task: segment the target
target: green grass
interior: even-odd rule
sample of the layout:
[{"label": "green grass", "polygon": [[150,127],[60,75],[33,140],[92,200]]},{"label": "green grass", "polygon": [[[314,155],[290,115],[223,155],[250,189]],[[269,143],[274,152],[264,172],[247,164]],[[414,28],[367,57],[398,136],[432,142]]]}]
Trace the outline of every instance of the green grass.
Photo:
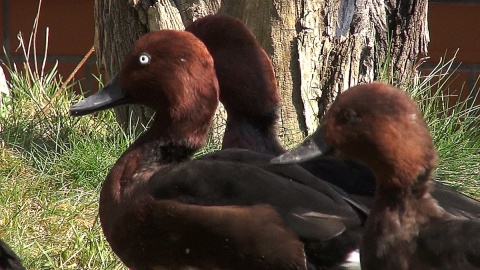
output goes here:
[{"label": "green grass", "polygon": [[[98,201],[101,184],[109,169],[119,156],[136,137],[133,133],[125,133],[116,123],[112,110],[78,118],[68,116],[68,108],[80,97],[67,90],[57,95],[61,82],[55,68],[46,72],[36,61],[19,68],[8,62],[3,65],[10,77],[11,95],[4,97],[0,107],[0,237],[6,240],[22,258],[27,269],[125,269],[110,249],[102,234],[98,219]],[[448,76],[444,70],[451,70],[452,60],[438,66],[430,75],[420,79],[407,89],[417,101],[424,112],[440,156],[437,178],[474,196],[480,197],[477,188],[480,175],[480,145],[478,108],[465,102],[452,103],[445,94]],[[219,119],[207,145],[198,155],[219,149],[224,119]],[[384,81],[391,82],[390,78],[379,76]]]},{"label": "green grass", "polygon": [[478,198],[480,197],[480,192],[478,188],[480,184],[480,106],[475,105],[475,101],[480,102],[480,97],[470,93],[466,99],[462,100],[463,91],[470,91],[466,89],[449,89],[449,83],[453,79],[453,58],[449,61],[442,62],[428,75],[421,78],[416,85],[412,86],[408,90],[413,99],[417,100],[427,122],[439,156],[439,163],[435,178],[454,188]]},{"label": "green grass", "polygon": [[[27,269],[126,269],[111,250],[102,233],[98,218],[98,201],[101,184],[111,166],[134,138],[128,134],[124,134],[116,123],[114,114],[110,111],[80,118],[73,118],[68,115],[68,110],[74,100],[81,99],[68,89],[57,94],[62,84],[55,65],[51,70],[44,70],[45,63],[39,63],[35,57],[31,62],[17,65],[7,60],[2,66],[10,78],[9,83],[10,95],[4,95],[0,104],[0,236],[18,253]],[[36,48],[26,44],[20,38],[20,43],[26,58]]]},{"label": "green grass", "polygon": [[22,258],[27,269],[125,269],[110,249],[102,234],[98,219],[98,201],[100,186],[110,167],[131,141],[117,126],[112,111],[82,118],[73,118],[67,115],[72,100],[80,99],[67,90],[56,98],[52,98],[60,87],[60,81],[55,69],[44,73],[43,77],[33,71],[33,67],[26,65],[24,70],[11,65],[4,65],[11,78],[9,82],[12,95],[3,97],[0,112],[1,147],[0,155],[0,237],[6,240]]}]

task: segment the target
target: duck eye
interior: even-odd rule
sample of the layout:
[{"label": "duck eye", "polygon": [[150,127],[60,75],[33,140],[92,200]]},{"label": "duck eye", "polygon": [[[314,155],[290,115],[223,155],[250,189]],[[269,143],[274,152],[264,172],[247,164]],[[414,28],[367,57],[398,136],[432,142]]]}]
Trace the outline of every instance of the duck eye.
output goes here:
[{"label": "duck eye", "polygon": [[353,122],[355,121],[357,117],[357,113],[353,110],[352,109],[348,109],[344,111],[344,116],[343,114],[345,121],[346,122]]},{"label": "duck eye", "polygon": [[146,53],[142,53],[139,57],[139,60],[140,64],[144,65],[149,64],[151,59],[150,55]]}]

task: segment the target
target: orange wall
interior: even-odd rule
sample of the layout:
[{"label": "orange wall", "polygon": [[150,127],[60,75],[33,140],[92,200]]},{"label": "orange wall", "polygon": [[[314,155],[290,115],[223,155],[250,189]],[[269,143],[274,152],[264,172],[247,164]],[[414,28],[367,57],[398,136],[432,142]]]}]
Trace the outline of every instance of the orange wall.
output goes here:
[{"label": "orange wall", "polygon": [[[94,23],[93,10],[94,0],[43,0],[41,8],[36,42],[37,54],[44,56],[46,28],[49,28],[47,68],[51,68],[55,62],[59,62],[59,73],[66,79],[93,45],[94,37]],[[23,50],[18,48],[19,42],[17,35],[21,31],[24,41],[27,45],[32,30],[38,7],[38,1],[32,0],[0,0],[0,17],[2,21],[0,30],[3,46],[7,48],[8,54],[15,62],[23,61]],[[80,82],[84,91],[95,88],[97,84],[92,74],[98,74],[94,53],[79,71],[74,78]]]},{"label": "orange wall", "polygon": [[[480,85],[474,85],[480,74],[480,30],[479,26],[480,18],[480,1],[463,1],[440,1],[436,2],[432,1],[429,5],[428,21],[431,41],[428,48],[430,59],[424,67],[427,71],[441,60],[439,58],[450,60],[458,49],[457,55],[455,59],[455,64],[461,64],[453,77],[457,79],[451,81],[450,90],[459,92],[464,84],[462,96],[474,96],[478,93]],[[476,103],[480,103],[480,99],[477,98]]]}]

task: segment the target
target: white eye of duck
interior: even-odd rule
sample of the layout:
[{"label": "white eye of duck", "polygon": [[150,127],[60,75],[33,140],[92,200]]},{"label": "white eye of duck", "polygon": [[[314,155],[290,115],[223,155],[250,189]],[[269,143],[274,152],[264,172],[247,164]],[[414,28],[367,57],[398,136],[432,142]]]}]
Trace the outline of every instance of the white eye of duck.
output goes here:
[{"label": "white eye of duck", "polygon": [[151,57],[150,55],[146,53],[142,53],[141,55],[140,53],[139,60],[140,64],[145,65],[146,65],[150,63]]}]

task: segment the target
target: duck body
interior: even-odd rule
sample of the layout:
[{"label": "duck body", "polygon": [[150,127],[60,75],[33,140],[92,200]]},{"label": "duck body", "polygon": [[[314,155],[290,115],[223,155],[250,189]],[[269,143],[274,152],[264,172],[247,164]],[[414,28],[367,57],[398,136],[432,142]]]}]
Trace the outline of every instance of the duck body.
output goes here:
[{"label": "duck body", "polygon": [[251,164],[256,153],[249,154],[248,162],[236,162],[238,152],[217,154],[222,158],[207,157],[192,161],[192,156],[205,142],[213,115],[218,104],[218,85],[212,58],[203,43],[188,32],[167,30],[148,33],[141,37],[126,57],[119,75],[97,93],[72,106],[69,113],[78,116],[124,104],[143,104],[155,110],[156,115],[151,127],[124,152],[108,174],[101,191],[99,215],[104,235],[114,251],[127,266],[133,269],[184,269],[190,267],[201,269],[307,269],[307,264],[323,268],[336,261],[337,251],[328,253],[330,242],[346,241],[342,236],[362,227],[362,206],[324,181],[319,180],[298,166],[276,166],[268,163],[269,157],[261,157],[266,168]]},{"label": "duck body", "polygon": [[[403,199],[404,203],[396,202],[396,206],[391,208],[386,206],[382,200],[375,201],[375,205],[383,205],[383,207],[374,207],[367,221],[364,237],[361,248],[361,257],[362,269],[480,269],[479,260],[480,256],[478,239],[471,240],[478,237],[480,230],[480,221],[476,219],[461,219],[447,213],[437,205],[435,201],[430,199],[410,200]],[[430,211],[427,215],[425,211]]]},{"label": "duck body", "polygon": [[377,195],[370,215],[366,222],[364,238],[361,248],[361,257],[362,269],[480,269],[480,219],[468,219],[455,216],[445,211],[429,193],[422,194],[407,189],[400,196],[398,191],[394,193],[390,191],[379,191]]},{"label": "duck body", "polygon": [[[331,197],[302,184],[276,175],[249,165],[225,161],[194,160],[176,165],[167,165],[151,176],[143,186],[139,184],[132,188],[132,194],[123,198],[126,203],[115,205],[102,200],[100,211],[104,232],[113,249],[126,264],[137,269],[148,269],[149,265],[164,265],[176,269],[186,265],[209,269],[217,267],[223,269],[303,269],[306,259],[304,252],[304,244],[299,237],[315,242],[328,239],[343,231],[343,223],[317,221],[313,218],[301,217],[305,211],[319,212],[341,218],[352,227],[357,223],[356,213],[349,211],[350,207],[336,205],[342,200],[334,191]],[[110,210],[114,208],[123,209],[121,215]],[[331,226],[331,232],[324,232]],[[312,229],[306,228],[309,223]]]},{"label": "duck body", "polygon": [[[330,146],[334,148],[343,156],[363,161],[375,174],[377,186],[374,202],[365,226],[365,233],[362,240],[360,256],[362,268],[367,270],[376,269],[480,269],[480,220],[455,216],[444,210],[431,195],[432,176],[437,160],[437,155],[426,124],[415,103],[403,92],[389,85],[381,83],[373,83],[353,87],[345,91],[334,103],[327,113],[320,128],[309,139],[309,144],[318,146],[321,153],[327,151]],[[283,161],[300,154],[301,150],[293,150],[293,155],[287,154],[274,161]]]}]

